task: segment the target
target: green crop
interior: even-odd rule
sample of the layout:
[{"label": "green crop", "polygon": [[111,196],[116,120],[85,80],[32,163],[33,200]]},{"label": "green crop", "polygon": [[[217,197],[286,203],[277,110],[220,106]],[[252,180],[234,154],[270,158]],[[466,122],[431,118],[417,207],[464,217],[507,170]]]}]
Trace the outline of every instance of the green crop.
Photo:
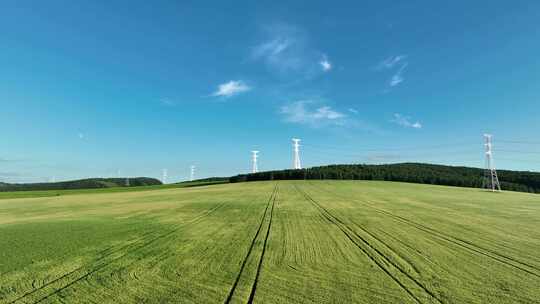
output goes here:
[{"label": "green crop", "polygon": [[182,188],[163,188],[126,192],[81,192],[57,196],[0,199],[0,303],[354,303],[540,303],[540,196],[532,194],[507,192],[493,193],[477,189],[372,181],[269,181]]}]

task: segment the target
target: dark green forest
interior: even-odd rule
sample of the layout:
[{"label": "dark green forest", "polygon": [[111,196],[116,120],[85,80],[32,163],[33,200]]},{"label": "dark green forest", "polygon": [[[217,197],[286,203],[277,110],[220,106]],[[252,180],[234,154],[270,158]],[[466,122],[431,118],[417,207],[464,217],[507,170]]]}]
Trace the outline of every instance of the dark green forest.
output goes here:
[{"label": "dark green forest", "polygon": [[93,178],[69,181],[50,183],[34,183],[18,184],[0,183],[0,192],[7,191],[21,191],[44,190],[59,190],[82,189],[108,188],[117,187],[135,187],[140,186],[161,185],[162,183],[158,179],[143,177],[137,177],[135,178]]},{"label": "dark green forest", "polygon": [[[355,165],[331,165],[295,170],[289,170],[269,171],[251,174],[243,174],[231,177],[229,182],[237,182],[271,180],[316,179],[357,180],[372,180],[406,182],[428,184],[479,188],[483,187],[484,170],[479,168],[449,166],[415,163],[402,163],[400,164],[374,165],[359,164]],[[521,171],[497,170],[502,190],[540,193],[540,173],[535,172]]]}]

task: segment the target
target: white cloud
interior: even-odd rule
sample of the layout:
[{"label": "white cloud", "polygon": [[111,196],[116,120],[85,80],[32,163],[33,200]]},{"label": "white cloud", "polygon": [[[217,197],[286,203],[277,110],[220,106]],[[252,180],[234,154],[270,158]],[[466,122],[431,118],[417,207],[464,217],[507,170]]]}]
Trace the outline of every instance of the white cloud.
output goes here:
[{"label": "white cloud", "polygon": [[264,62],[270,69],[280,72],[287,72],[299,70],[306,64],[305,61],[306,41],[304,33],[296,27],[284,24],[273,24],[275,25],[264,27],[264,33],[265,39],[260,43],[252,48],[251,53],[251,59]]},{"label": "white cloud", "polygon": [[269,41],[264,42],[257,46],[253,48],[252,56],[256,58],[277,56],[287,49],[291,44],[291,40],[290,42],[287,38],[279,37]]},{"label": "white cloud", "polygon": [[418,129],[422,128],[422,124],[418,122],[415,122],[412,126],[413,128],[417,128]]},{"label": "white cloud", "polygon": [[332,68],[333,67],[331,63],[327,58],[326,56],[323,56],[323,59],[318,63],[320,64],[323,71],[326,72],[330,71]]},{"label": "white cloud", "polygon": [[281,107],[281,112],[285,117],[285,121],[293,123],[305,124],[316,127],[327,125],[344,125],[346,116],[345,114],[334,110],[329,106],[324,105],[318,107],[314,105],[314,101],[297,101]]},{"label": "white cloud", "polygon": [[410,120],[411,118],[398,113],[394,113],[394,118],[390,121],[401,126],[411,128],[420,129],[423,127],[421,123],[418,121],[414,122],[414,123]]},{"label": "white cloud", "polygon": [[332,69],[332,64],[325,56],[321,59],[321,52],[314,48],[310,42],[307,32],[299,27],[288,24],[280,23],[275,23],[262,28],[262,34],[261,41],[250,49],[250,59],[256,61],[264,63],[269,70],[281,77],[290,78],[309,78]]},{"label": "white cloud", "polygon": [[162,98],[159,100],[162,105],[169,106],[175,106],[176,104],[176,102],[169,98]]},{"label": "white cloud", "polygon": [[393,87],[399,85],[404,80],[400,73],[395,73],[397,74],[393,75],[389,83],[390,86]]},{"label": "white cloud", "polygon": [[359,111],[353,108],[349,108],[348,111],[354,114],[358,114],[359,112]]},{"label": "white cloud", "polygon": [[404,78],[403,74],[408,65],[407,59],[407,55],[397,55],[395,56],[391,56],[378,63],[378,65],[374,68],[379,71],[393,71],[392,75],[388,82],[388,85],[390,88],[395,87],[404,82]]},{"label": "white cloud", "polygon": [[395,73],[391,78],[389,84],[392,87],[394,87],[398,85],[404,81],[403,74],[403,72],[408,65],[408,63],[404,63]]},{"label": "white cloud", "polygon": [[385,59],[378,64],[377,67],[378,70],[389,69],[391,69],[408,57],[405,55],[398,55],[396,56],[391,56]]},{"label": "white cloud", "polygon": [[313,118],[318,119],[324,119],[333,120],[343,118],[345,115],[339,112],[337,112],[331,109],[332,108],[328,106],[324,106],[317,109],[316,110],[314,114],[312,114]]},{"label": "white cloud", "polygon": [[232,80],[230,81],[219,85],[217,91],[212,94],[212,96],[219,97],[230,97],[237,94],[251,90],[251,88],[242,81],[239,80],[237,81]]}]

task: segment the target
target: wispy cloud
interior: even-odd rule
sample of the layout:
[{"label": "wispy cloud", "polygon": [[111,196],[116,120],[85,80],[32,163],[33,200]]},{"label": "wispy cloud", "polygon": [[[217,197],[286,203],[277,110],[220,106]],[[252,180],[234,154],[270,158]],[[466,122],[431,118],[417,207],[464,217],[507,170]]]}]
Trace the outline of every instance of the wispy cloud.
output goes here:
[{"label": "wispy cloud", "polygon": [[410,117],[397,113],[394,113],[394,118],[390,121],[401,126],[409,128],[420,129],[424,126],[418,121],[414,122],[412,122]]},{"label": "wispy cloud", "polygon": [[353,108],[349,108],[348,110],[350,113],[357,114],[359,113],[359,111]]},{"label": "wispy cloud", "polygon": [[337,111],[326,105],[318,105],[314,102],[309,100],[302,100],[300,101],[296,101],[281,107],[281,113],[284,117],[285,121],[292,123],[305,124],[314,127],[319,127],[327,125],[343,125],[345,122],[346,114]]},{"label": "wispy cloud", "polygon": [[167,106],[175,106],[176,104],[177,103],[173,100],[169,98],[161,98],[159,101],[162,105]]},{"label": "wispy cloud", "polygon": [[388,57],[380,62],[377,66],[376,69],[381,70],[387,69],[391,69],[398,64],[403,61],[408,57],[405,55],[395,55],[397,56],[392,56]]},{"label": "wispy cloud", "polygon": [[265,39],[251,49],[251,58],[256,61],[262,61],[272,70],[279,72],[286,72],[295,71],[301,69],[305,62],[304,54],[306,46],[305,34],[299,29],[293,26],[284,24],[275,24],[264,28],[264,33]]},{"label": "wispy cloud", "polygon": [[389,84],[392,87],[394,87],[398,85],[404,81],[403,75],[402,75],[405,69],[408,65],[408,63],[404,63],[395,73],[391,78]]},{"label": "wispy cloud", "polygon": [[326,72],[330,71],[333,67],[331,62],[328,60],[327,56],[323,56],[322,60],[318,63],[320,64],[323,71]]},{"label": "wispy cloud", "polygon": [[254,61],[263,62],[270,71],[283,77],[296,78],[312,77],[321,73],[332,70],[332,63],[319,51],[314,48],[310,42],[308,33],[301,28],[290,24],[280,23],[274,23],[263,27],[261,41],[251,48],[250,53],[250,58]]},{"label": "wispy cloud", "polygon": [[277,60],[277,57],[293,44],[295,41],[285,37],[277,37],[269,41],[266,41],[254,47],[252,51],[252,56],[257,59],[260,58],[264,58],[271,61],[275,61],[275,63],[279,63],[279,60]]},{"label": "wispy cloud", "polygon": [[408,55],[398,55],[394,56],[390,56],[383,60],[377,65],[375,69],[379,71],[393,71],[392,75],[388,82],[388,86],[391,88],[395,87],[404,82],[404,77],[403,75],[405,70],[408,66],[408,62],[406,60]]},{"label": "wispy cloud", "polygon": [[212,96],[217,97],[230,97],[251,90],[251,88],[242,81],[240,80],[232,80],[230,81],[219,85],[217,89],[212,95]]}]

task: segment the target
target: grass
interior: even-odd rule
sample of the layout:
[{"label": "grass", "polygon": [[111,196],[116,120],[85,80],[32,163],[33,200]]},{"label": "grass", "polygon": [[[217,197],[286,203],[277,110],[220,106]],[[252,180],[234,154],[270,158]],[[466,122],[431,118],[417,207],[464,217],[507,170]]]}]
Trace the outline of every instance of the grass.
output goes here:
[{"label": "grass", "polygon": [[75,195],[23,198],[7,198],[0,200],[0,303],[171,303],[515,303],[540,303],[540,196],[521,193],[491,193],[475,189],[370,181],[282,181],[230,184],[124,192],[79,192]]}]

